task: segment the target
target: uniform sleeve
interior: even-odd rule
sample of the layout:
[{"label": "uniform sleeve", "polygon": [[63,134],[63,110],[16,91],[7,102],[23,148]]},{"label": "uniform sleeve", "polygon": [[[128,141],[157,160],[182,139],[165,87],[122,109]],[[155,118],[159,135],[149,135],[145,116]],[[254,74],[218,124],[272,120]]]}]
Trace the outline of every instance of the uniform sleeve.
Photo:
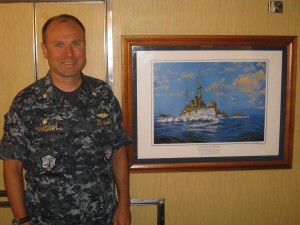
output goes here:
[{"label": "uniform sleeve", "polygon": [[114,143],[114,147],[113,145],[115,151],[119,149],[120,147],[129,145],[131,142],[131,140],[127,132],[124,130],[122,122],[123,122],[123,118],[121,108],[119,103],[117,99],[114,97],[114,104],[113,112],[114,128],[117,137]]},{"label": "uniform sleeve", "polygon": [[25,135],[26,131],[26,127],[25,127],[23,122],[17,112],[12,109],[5,115],[4,134],[0,143],[0,158],[4,160],[9,159],[14,159],[21,160],[23,161],[26,157],[26,149],[27,147]]}]

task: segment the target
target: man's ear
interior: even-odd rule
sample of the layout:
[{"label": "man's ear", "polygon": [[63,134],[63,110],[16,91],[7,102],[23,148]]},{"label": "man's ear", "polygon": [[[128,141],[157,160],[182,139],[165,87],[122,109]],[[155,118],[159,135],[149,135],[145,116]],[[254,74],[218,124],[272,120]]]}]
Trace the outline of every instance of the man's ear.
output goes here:
[{"label": "man's ear", "polygon": [[41,45],[42,51],[45,59],[48,59],[47,48],[46,46],[42,41]]}]

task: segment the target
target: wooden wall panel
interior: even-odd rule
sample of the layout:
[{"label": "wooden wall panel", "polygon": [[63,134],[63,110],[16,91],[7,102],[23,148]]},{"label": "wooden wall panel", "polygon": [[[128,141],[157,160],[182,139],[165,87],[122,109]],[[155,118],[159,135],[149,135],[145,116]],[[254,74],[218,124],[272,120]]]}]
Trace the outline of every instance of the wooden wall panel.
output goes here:
[{"label": "wooden wall panel", "polygon": [[81,20],[84,25],[86,29],[87,49],[87,64],[83,72],[88,75],[99,78],[103,80],[107,79],[106,78],[105,71],[105,59],[104,48],[105,44],[104,40],[105,22],[105,4],[102,2],[94,2],[89,3],[42,3],[36,4],[37,37],[38,49],[38,77],[43,77],[47,72],[49,68],[47,62],[44,58],[41,51],[40,44],[42,39],[41,34],[42,27],[46,20],[53,16],[66,13],[73,15],[77,17]]},{"label": "wooden wall panel", "polygon": [[[148,225],[156,225],[157,223],[157,207],[153,205],[145,205],[141,206],[132,206],[131,208],[131,212],[133,216],[132,219],[132,224],[143,224],[146,220]],[[142,217],[142,221],[141,219]],[[136,216],[137,215],[139,216]]]},{"label": "wooden wall panel", "polygon": [[[287,225],[298,225],[300,220],[300,141],[299,137],[300,133],[299,127],[300,123],[300,91],[297,89],[293,169],[285,170],[225,171],[216,172],[162,173],[131,173],[131,197],[139,199],[158,198],[165,198],[166,202],[165,217],[166,225]],[[284,7],[284,14],[269,14],[268,9],[268,1],[254,0],[249,1],[231,0],[224,1],[216,0],[192,0],[188,1],[176,0],[154,0],[150,1],[128,0],[113,0],[114,75],[114,91],[120,100],[122,95],[120,74],[121,68],[121,35],[296,35],[300,36],[300,0],[283,1]],[[133,210],[133,225],[154,225],[148,219],[152,214],[144,207],[143,215]],[[300,57],[298,56],[297,64],[298,68],[297,76],[299,79],[300,64]],[[300,79],[297,80],[297,87],[300,87]]]},{"label": "wooden wall panel", "polygon": [[0,61],[0,83],[1,87],[0,92],[0,110],[1,118],[0,123],[1,129],[0,134],[2,137],[3,131],[3,116],[7,111],[16,93],[29,84],[34,81],[34,77],[33,48],[32,44],[33,40],[33,28],[32,23],[33,19],[32,8],[31,4],[0,4],[0,31],[1,35],[0,50],[2,54]]},{"label": "wooden wall panel", "polygon": [[[34,81],[33,46],[32,47],[33,37],[33,25],[32,27],[33,15],[32,4],[0,4],[0,31],[1,35],[0,48],[1,55],[0,62],[0,134],[1,138],[3,134],[4,116],[7,111],[14,97],[19,91]],[[11,224],[12,214],[10,208],[0,209],[0,224],[2,225]],[[4,189],[3,178],[3,173],[2,162],[0,162],[0,189]]]}]

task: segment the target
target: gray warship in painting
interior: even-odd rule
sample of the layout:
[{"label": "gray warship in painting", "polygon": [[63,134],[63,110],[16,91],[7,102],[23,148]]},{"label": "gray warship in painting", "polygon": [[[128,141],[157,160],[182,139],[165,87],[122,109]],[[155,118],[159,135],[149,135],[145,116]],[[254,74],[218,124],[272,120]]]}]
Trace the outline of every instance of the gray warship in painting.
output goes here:
[{"label": "gray warship in painting", "polygon": [[203,99],[203,93],[204,91],[202,86],[200,82],[198,81],[197,80],[196,85],[197,91],[195,96],[194,97],[184,108],[176,118],[174,118],[171,116],[166,114],[160,113],[158,121],[161,122],[166,122],[187,121],[203,121],[218,122],[220,118],[228,117],[227,116],[227,114],[219,110],[215,101],[211,101],[207,104]]},{"label": "gray warship in painting", "polygon": [[224,112],[223,114],[217,107],[217,103],[214,101],[212,101],[208,103],[204,102],[202,95],[203,89],[201,83],[197,81],[197,94],[185,107],[181,112],[179,116],[179,119],[183,121],[198,120],[212,121],[216,121],[219,119],[218,118],[226,116]]}]

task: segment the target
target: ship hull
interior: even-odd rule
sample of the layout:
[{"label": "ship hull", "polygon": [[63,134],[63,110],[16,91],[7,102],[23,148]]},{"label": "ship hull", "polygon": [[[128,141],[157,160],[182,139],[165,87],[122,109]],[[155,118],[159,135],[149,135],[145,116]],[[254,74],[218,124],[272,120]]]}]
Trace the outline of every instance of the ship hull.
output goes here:
[{"label": "ship hull", "polygon": [[214,108],[200,108],[202,109],[190,110],[192,111],[182,113],[179,117],[180,120],[185,121],[196,121],[200,120],[207,121],[217,121],[218,119],[216,115],[216,112]]}]

